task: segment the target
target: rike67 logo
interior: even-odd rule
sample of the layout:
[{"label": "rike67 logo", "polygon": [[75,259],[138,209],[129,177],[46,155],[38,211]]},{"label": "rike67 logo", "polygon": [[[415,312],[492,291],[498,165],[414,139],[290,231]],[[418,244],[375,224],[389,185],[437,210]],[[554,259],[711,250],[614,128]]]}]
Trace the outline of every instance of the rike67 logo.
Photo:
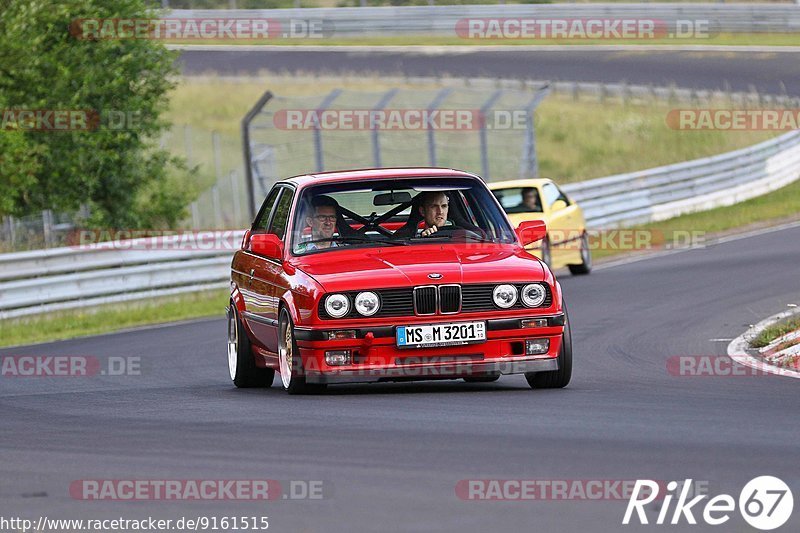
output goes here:
[{"label": "rike67 logo", "polygon": [[[660,484],[651,480],[637,480],[630,498],[622,521],[623,525],[635,524],[636,520],[643,525],[650,524],[644,508],[657,500],[662,500],[655,524],[659,525],[670,524],[674,525],[684,523],[697,526],[699,516],[707,525],[722,525],[729,521],[732,513],[736,511],[737,503],[733,496],[726,494],[718,495],[701,504],[709,496],[705,494],[689,499],[692,480],[690,479],[681,484],[673,480],[667,484],[665,493],[659,493]],[[773,530],[785,524],[791,516],[793,509],[793,495],[787,484],[777,477],[769,476],[760,476],[749,481],[740,492],[738,500],[738,510],[742,517],[750,526],[763,531]],[[677,500],[673,507],[673,501],[677,496]]]}]

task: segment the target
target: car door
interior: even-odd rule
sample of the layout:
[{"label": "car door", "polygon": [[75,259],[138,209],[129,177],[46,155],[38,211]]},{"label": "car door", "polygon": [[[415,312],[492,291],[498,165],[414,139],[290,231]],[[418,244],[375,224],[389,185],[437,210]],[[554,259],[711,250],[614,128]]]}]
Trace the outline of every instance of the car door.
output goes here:
[{"label": "car door", "polygon": [[544,199],[544,206],[547,213],[548,235],[551,248],[551,266],[556,267],[562,266],[572,259],[575,254],[575,244],[580,237],[580,219],[577,207],[555,184],[548,182],[542,185],[542,195]]},{"label": "car door", "polygon": [[[275,281],[283,272],[282,261],[256,254],[250,250],[244,250],[246,270],[244,283],[239,287],[245,302],[244,318],[258,345],[272,355],[277,356],[277,335],[278,305],[276,294]],[[252,233],[273,233],[283,240],[294,191],[288,186],[281,185],[274,187],[252,229]]]}]

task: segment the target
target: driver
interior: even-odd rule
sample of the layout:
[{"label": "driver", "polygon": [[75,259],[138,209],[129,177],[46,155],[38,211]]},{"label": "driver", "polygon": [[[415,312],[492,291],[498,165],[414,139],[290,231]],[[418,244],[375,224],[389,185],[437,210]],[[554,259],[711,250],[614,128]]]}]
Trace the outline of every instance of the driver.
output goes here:
[{"label": "driver", "polygon": [[534,187],[526,187],[521,190],[522,202],[518,207],[530,212],[542,212],[542,207],[540,201],[538,190]]},{"label": "driver", "polygon": [[449,197],[443,192],[431,191],[424,194],[419,208],[419,212],[424,221],[424,228],[421,233],[421,236],[426,237],[432,235],[437,232],[440,228],[446,224],[449,210]]},{"label": "driver", "polygon": [[311,202],[313,213],[306,217],[306,224],[311,227],[311,236],[309,242],[300,243],[298,251],[302,253],[308,251],[331,248],[340,246],[341,244],[333,240],[324,240],[320,242],[313,242],[322,239],[333,239],[336,228],[339,206],[336,200],[326,195],[320,195],[314,197]]}]

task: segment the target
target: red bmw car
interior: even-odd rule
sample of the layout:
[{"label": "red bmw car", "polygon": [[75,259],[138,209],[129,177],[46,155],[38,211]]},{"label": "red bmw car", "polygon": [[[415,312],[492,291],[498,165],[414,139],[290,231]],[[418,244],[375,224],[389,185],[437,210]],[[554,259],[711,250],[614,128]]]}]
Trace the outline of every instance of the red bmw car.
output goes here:
[{"label": "red bmw car", "polygon": [[237,387],[269,387],[278,370],[284,389],[293,394],[321,391],[327,384],[461,378],[472,382],[497,380],[503,374],[524,374],[532,388],[561,388],[571,379],[572,352],[569,322],[559,283],[546,265],[524,250],[524,246],[543,238],[547,230],[541,221],[528,221],[513,229],[500,205],[479,176],[451,169],[411,168],[344,171],[299,176],[280,181],[272,188],[232,262],[230,306],[228,310],[228,357],[230,377]]}]

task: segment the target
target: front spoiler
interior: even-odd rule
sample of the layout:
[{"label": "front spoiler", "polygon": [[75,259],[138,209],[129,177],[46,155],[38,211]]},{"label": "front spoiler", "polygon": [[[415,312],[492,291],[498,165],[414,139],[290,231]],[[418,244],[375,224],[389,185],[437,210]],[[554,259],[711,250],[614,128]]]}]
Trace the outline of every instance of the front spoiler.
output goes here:
[{"label": "front spoiler", "polygon": [[306,382],[323,384],[362,383],[389,381],[403,381],[449,379],[487,375],[506,374],[518,374],[530,372],[541,372],[558,370],[558,362],[555,357],[545,359],[535,359],[504,361],[452,363],[429,365],[399,366],[389,367],[369,368],[354,370],[335,370],[323,373],[317,372],[306,372]]}]

